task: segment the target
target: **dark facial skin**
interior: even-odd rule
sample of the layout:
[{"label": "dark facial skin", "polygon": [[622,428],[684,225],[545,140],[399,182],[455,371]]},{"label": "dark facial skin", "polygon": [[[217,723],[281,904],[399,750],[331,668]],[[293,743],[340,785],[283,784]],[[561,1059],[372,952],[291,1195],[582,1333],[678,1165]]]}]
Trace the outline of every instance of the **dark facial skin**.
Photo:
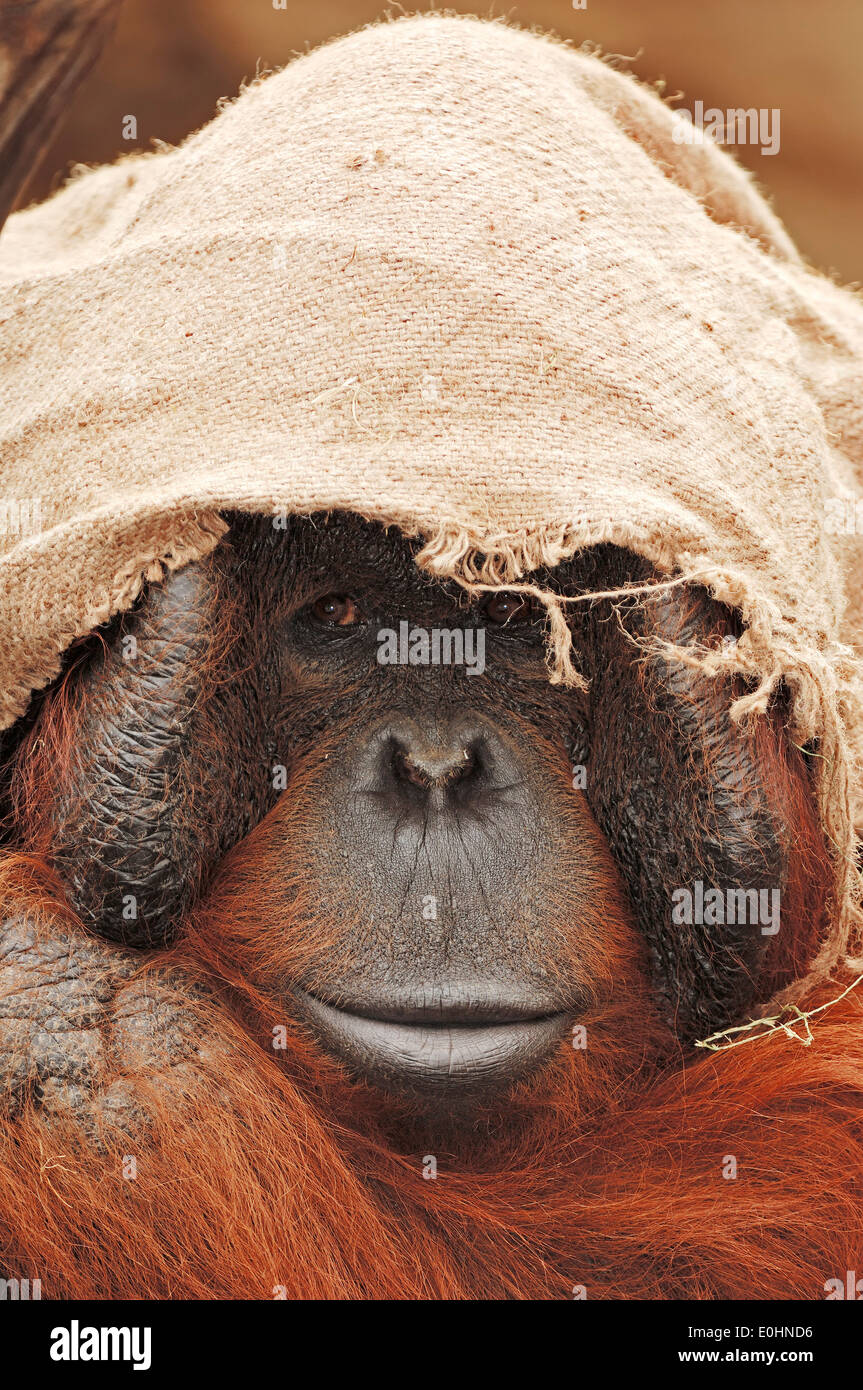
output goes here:
[{"label": "dark facial skin", "polygon": [[[607,956],[636,972],[649,954],[658,997],[681,1037],[700,1036],[735,1016],[753,996],[768,941],[752,926],[673,927],[670,916],[671,891],[694,881],[744,887],[783,886],[789,848],[746,739],[727,717],[732,691],[657,657],[645,663],[625,633],[713,643],[738,629],[718,604],[680,592],[644,607],[576,604],[571,619],[576,656],[591,689],[585,694],[549,684],[541,610],[512,594],[469,601],[462,588],[423,576],[404,537],[353,517],[294,519],[281,531],[268,519],[234,516],[227,544],[147,593],[135,609],[71,653],[63,696],[75,739],[37,818],[22,819],[18,835],[50,853],[80,918],[101,936],[139,947],[165,943],[183,930],[184,917],[206,894],[221,860],[249,840],[272,887],[271,932],[296,912],[298,870],[322,920],[340,924],[333,948],[282,957],[276,934],[272,966],[260,980],[350,1071],[396,1091],[487,1091],[528,1073],[549,1054],[584,1008],[614,988],[603,976],[603,930],[608,933]],[[484,630],[484,671],[470,675],[466,665],[382,665],[379,633],[405,620],[413,627]],[[644,561],[602,546],[535,580],[567,594],[612,587],[649,577]],[[53,692],[22,737],[21,758],[48,718]],[[292,836],[270,833],[287,801]],[[586,792],[573,787],[573,763],[586,767]]]}]

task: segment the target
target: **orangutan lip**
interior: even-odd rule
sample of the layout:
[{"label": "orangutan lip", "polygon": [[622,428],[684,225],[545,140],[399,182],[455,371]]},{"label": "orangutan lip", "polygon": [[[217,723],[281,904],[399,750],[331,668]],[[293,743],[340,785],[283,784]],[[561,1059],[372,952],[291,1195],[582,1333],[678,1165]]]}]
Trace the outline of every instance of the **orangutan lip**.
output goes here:
[{"label": "orangutan lip", "polygon": [[393,1003],[370,1006],[354,1004],[339,1010],[357,1017],[381,1022],[416,1025],[427,1027],[447,1026],[451,1028],[465,1026],[476,1028],[515,1023],[530,1022],[553,1015],[552,1011],[539,1013],[535,1006],[481,1000],[466,1002],[454,1000],[442,1000],[423,1004]]},{"label": "orangutan lip", "polygon": [[527,1005],[485,1001],[467,1003],[451,1000],[422,1005],[392,1004],[352,1006],[350,1010],[332,1005],[305,991],[298,991],[306,1018],[325,1048],[353,1069],[378,1084],[411,1090],[472,1087],[517,1079],[544,1058],[566,1030],[571,1013],[565,1012],[538,1014]]}]

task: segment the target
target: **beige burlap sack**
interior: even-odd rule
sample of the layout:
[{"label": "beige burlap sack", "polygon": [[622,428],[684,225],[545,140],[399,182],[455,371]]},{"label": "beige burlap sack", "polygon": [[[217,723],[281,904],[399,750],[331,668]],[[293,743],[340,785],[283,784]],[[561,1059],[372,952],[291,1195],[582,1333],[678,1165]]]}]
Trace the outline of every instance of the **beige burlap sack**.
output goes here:
[{"label": "beige burlap sack", "polygon": [[[211,550],[225,530],[218,509],[350,509],[424,539],[420,564],[463,580],[508,584],[587,545],[609,540],[639,551],[672,578],[697,581],[740,610],[748,630],[736,648],[710,659],[754,680],[737,714],[757,715],[780,679],[794,692],[794,738],[819,740],[823,820],[836,852],[838,911],[822,967],[844,952],[856,916],[853,825],[860,799],[859,535],[847,534],[863,460],[863,305],[806,267],[744,172],[714,144],[676,144],[671,109],[631,79],[557,41],[494,22],[432,15],[373,26],[315,51],[253,86],[181,147],[83,174],[47,203],[12,217],[0,240],[0,493],[7,516],[0,569],[0,725],[10,723],[55,673],[66,645],[132,602],[144,582]],[[552,675],[570,680],[566,625],[551,606]]]}]

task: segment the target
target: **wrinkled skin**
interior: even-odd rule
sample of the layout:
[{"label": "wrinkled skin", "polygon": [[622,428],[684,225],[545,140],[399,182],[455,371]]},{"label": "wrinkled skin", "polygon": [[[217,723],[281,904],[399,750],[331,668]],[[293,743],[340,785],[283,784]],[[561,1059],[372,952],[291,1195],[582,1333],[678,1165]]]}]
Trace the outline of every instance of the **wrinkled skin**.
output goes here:
[{"label": "wrinkled skin", "polygon": [[[313,1035],[325,1053],[385,1092],[484,1101],[540,1067],[575,1022],[615,995],[622,978],[684,1042],[733,1021],[783,978],[770,959],[770,940],[753,926],[673,926],[671,892],[693,883],[786,889],[791,837],[778,789],[761,773],[756,742],[727,713],[736,688],[636,647],[632,637],[715,644],[738,631],[734,618],[702,594],[673,590],[638,607],[631,601],[573,605],[570,621],[586,694],[549,683],[540,609],[497,594],[471,601],[460,588],[422,575],[404,538],[352,517],[296,519],[282,532],[266,518],[234,517],[228,543],[145,594],[135,609],[68,654],[66,674],[6,742],[10,844],[52,864],[76,918],[33,926],[24,909],[7,906],[0,936],[3,1081],[13,1098],[29,1083],[47,1109],[59,1093],[97,1129],[106,1106],[125,1124],[135,1112],[134,1075],[141,1054],[173,1076],[201,1047],[197,987],[168,963],[140,979],[141,950],[184,938],[238,882],[237,919],[261,900],[259,942],[220,940],[225,979],[234,971]],[[483,627],[486,667],[380,665],[378,632],[404,620],[426,628]],[[536,579],[569,595],[648,578],[643,561],[604,546]],[[573,764],[586,768],[586,791],[573,786]],[[805,761],[797,753],[792,776],[806,783]]]},{"label": "wrinkled skin", "polygon": [[215,1039],[204,1042],[195,1001],[204,996],[198,982],[166,968],[141,975],[135,953],[86,938],[75,923],[40,925],[37,916],[23,914],[0,927],[0,967],[4,992],[0,1001],[0,1070],[6,1109],[13,1115],[34,1094],[46,1119],[72,1110],[87,1138],[98,1146],[104,1127],[135,1137],[145,1124],[146,1105],[138,1093],[138,1078],[146,1075],[148,1088],[158,1078],[179,1097],[183,1084],[194,1084],[194,1063],[201,1058],[202,1046],[214,1047]]}]

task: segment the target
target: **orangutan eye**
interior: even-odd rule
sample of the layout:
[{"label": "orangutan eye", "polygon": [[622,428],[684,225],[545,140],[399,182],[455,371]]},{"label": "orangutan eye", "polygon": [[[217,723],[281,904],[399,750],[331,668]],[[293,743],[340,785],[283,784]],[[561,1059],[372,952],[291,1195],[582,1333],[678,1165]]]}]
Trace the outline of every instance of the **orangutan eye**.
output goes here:
[{"label": "orangutan eye", "polygon": [[358,605],[353,598],[347,595],[335,594],[326,594],[317,599],[310,607],[310,613],[316,621],[325,625],[344,627],[353,625],[361,621]]},{"label": "orangutan eye", "polygon": [[534,618],[536,613],[535,606],[530,599],[523,595],[503,592],[494,594],[486,603],[484,607],[485,614],[489,621],[495,624],[504,624],[528,621]]}]

